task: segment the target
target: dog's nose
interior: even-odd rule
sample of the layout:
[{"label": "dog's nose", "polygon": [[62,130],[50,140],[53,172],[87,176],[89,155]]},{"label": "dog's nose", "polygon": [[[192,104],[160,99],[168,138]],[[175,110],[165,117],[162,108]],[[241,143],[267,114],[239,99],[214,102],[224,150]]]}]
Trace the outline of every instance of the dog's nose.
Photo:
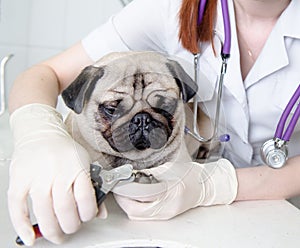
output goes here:
[{"label": "dog's nose", "polygon": [[149,139],[149,134],[153,129],[156,123],[151,116],[151,115],[145,112],[140,112],[135,115],[132,119],[129,126],[129,134],[130,140],[134,147],[139,150],[144,150],[151,147],[151,143]]},{"label": "dog's nose", "polygon": [[140,150],[144,150],[150,148],[155,149],[159,149],[163,147],[166,143],[170,134],[164,125],[159,121],[154,119],[149,113],[145,112],[140,112],[135,115],[131,120],[129,127],[129,137],[132,144],[136,149]]},{"label": "dog's nose", "polygon": [[144,112],[136,114],[133,118],[132,121],[133,125],[134,124],[139,128],[145,128],[151,123],[152,119],[151,115],[145,112]]}]

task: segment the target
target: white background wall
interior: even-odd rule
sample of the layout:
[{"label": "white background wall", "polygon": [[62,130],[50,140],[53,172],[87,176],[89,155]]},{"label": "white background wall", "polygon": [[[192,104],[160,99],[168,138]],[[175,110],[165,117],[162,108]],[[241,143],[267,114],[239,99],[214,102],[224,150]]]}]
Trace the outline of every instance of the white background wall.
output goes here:
[{"label": "white background wall", "polygon": [[119,11],[123,6],[120,0],[0,0],[0,59],[9,54],[15,54],[7,63],[6,70],[6,98],[13,82],[17,75],[28,67],[61,51],[78,41],[100,24],[104,22],[113,14]]}]

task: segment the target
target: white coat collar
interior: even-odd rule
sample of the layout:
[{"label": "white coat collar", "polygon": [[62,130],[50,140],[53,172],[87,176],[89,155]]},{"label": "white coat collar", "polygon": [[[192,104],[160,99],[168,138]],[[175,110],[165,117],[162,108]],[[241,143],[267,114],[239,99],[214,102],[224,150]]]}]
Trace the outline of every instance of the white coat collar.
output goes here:
[{"label": "white coat collar", "polygon": [[249,73],[244,83],[246,88],[250,87],[264,77],[269,75],[274,72],[288,65],[289,61],[287,49],[288,43],[289,41],[285,38],[300,39],[300,29],[294,27],[300,22],[299,10],[300,8],[300,1],[296,0],[292,0],[290,4],[287,8],[282,14],[278,20],[271,33],[261,53],[253,67]]},{"label": "white coat collar", "polygon": [[290,4],[287,8],[282,14],[279,20],[278,21],[278,25],[280,25],[281,31],[284,36],[293,38],[300,39],[300,30],[298,27],[298,25],[300,21],[299,8],[300,10],[300,1],[298,0],[292,0]]}]

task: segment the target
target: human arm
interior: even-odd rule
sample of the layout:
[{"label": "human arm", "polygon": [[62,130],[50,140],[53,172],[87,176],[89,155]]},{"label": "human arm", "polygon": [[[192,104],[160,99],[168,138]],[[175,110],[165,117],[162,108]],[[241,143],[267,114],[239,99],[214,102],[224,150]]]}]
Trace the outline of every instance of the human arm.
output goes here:
[{"label": "human arm", "polygon": [[82,43],[77,43],[72,47],[58,55],[51,58],[43,62],[33,66],[18,76],[14,83],[14,84],[10,93],[9,102],[9,109],[11,114],[16,109],[26,104],[35,103],[40,103],[49,105],[55,107],[57,102],[57,98],[60,93],[78,74],[85,66],[91,64],[93,61],[89,58],[81,44]]},{"label": "human arm", "polygon": [[300,182],[299,178],[300,174],[300,156],[296,156],[287,160],[287,162],[285,166],[279,169],[274,169],[269,167],[265,165],[255,167],[243,168],[236,169],[238,181],[239,183],[237,196],[235,201],[246,200],[275,199],[287,199],[295,196],[300,195]]},{"label": "human arm", "polygon": [[15,147],[10,168],[10,176],[8,194],[8,202],[11,219],[16,231],[27,246],[34,243],[34,235],[29,216],[27,197],[31,196],[33,211],[42,233],[45,238],[55,243],[60,243],[63,238],[63,233],[73,233],[78,229],[82,221],[88,221],[96,215],[97,209],[94,191],[90,181],[89,172],[90,159],[84,148],[74,141],[66,131],[61,116],[54,108],[60,91],[65,88],[84,66],[92,62],[85,53],[80,43],[65,52],[30,68],[19,76],[16,80],[9,98],[9,107],[11,114],[10,122],[15,142]]}]

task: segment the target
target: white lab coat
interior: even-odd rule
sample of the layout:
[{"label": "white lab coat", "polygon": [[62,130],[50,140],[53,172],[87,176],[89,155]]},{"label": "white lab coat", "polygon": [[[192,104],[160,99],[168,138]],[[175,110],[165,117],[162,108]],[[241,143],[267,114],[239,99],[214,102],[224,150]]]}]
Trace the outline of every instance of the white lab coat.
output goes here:
[{"label": "white lab coat", "polygon": [[[239,63],[239,52],[237,43],[233,3],[229,0],[229,8],[232,34],[231,43],[231,56],[228,62],[228,66],[223,93],[221,125],[221,131],[230,134],[231,140],[225,145],[224,157],[228,158],[236,167],[243,167],[254,166],[262,164],[260,157],[260,147],[264,141],[273,137],[279,119],[288,101],[300,82],[300,30],[297,26],[300,21],[299,11],[300,7],[300,1],[292,0],[289,6],[279,19],[254,66],[243,83]],[[96,61],[108,52],[132,50],[150,50],[163,52],[184,60],[185,69],[193,76],[193,55],[182,47],[178,40],[178,13],[182,0],[135,0],[105,24],[98,28],[82,40],[82,44],[91,58]],[[211,46],[204,44],[200,62],[201,79],[199,85],[199,97],[204,103],[204,109],[209,115],[214,116],[216,88],[220,72],[221,60],[219,54],[224,36],[222,14],[220,6],[218,6],[218,16],[215,31],[215,47],[218,54],[214,56]],[[300,124],[298,123],[289,144],[289,157],[300,155]]]}]

